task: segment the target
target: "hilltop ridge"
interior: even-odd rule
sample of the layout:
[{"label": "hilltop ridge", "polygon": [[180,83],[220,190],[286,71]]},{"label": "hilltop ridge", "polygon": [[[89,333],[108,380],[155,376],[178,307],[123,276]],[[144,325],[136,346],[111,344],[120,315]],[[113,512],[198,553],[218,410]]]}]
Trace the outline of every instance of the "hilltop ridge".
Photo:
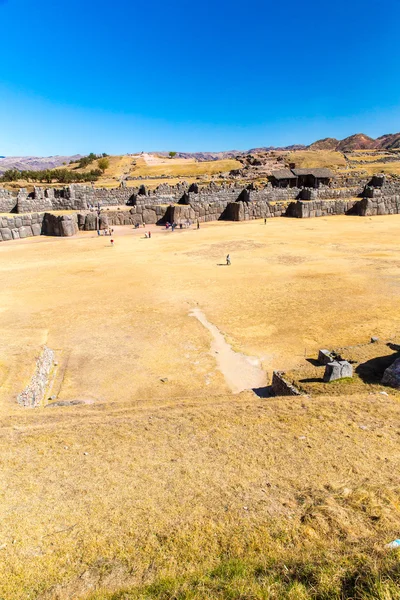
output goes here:
[{"label": "hilltop ridge", "polygon": [[[343,153],[361,150],[400,150],[400,132],[385,134],[375,139],[363,133],[357,133],[340,140],[332,137],[322,138],[308,145],[298,144],[293,144],[285,146],[262,146],[244,150],[233,150],[214,152],[209,151],[199,152],[186,152],[176,151],[175,158],[190,159],[200,162],[233,159],[247,155],[275,151],[291,152],[296,151],[311,150],[315,151],[320,150],[338,151]],[[0,174],[9,169],[26,170],[39,170],[52,169],[75,162],[81,158],[82,154],[43,157],[33,156],[20,156],[0,157]],[[147,154],[162,157],[169,157],[169,151],[154,151]]]}]

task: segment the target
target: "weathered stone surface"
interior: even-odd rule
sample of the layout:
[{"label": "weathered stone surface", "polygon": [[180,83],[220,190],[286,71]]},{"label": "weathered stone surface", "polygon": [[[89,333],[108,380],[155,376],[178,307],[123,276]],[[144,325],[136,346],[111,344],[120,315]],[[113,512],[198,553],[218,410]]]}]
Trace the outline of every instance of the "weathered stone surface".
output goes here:
[{"label": "weathered stone surface", "polygon": [[385,371],[382,380],[382,384],[395,388],[400,389],[400,358],[397,358]]},{"label": "weathered stone surface", "polygon": [[279,396],[293,396],[302,395],[300,391],[293,385],[285,379],[283,372],[275,371],[274,370],[271,388],[274,395]]},{"label": "weathered stone surface", "polygon": [[9,213],[15,210],[17,202],[17,199],[15,195],[7,190],[0,187],[0,213]]},{"label": "weathered stone surface", "polygon": [[36,224],[32,224],[31,228],[32,230],[33,236],[36,236],[41,235],[42,230],[42,226],[38,223],[34,223]]},{"label": "weathered stone surface", "polygon": [[86,231],[97,230],[98,224],[98,218],[97,214],[93,213],[90,213],[86,215],[85,224],[85,229]]},{"label": "weathered stone surface", "polygon": [[32,227],[28,225],[19,228],[19,234],[22,239],[33,235],[33,233],[31,228]]},{"label": "weathered stone surface", "polygon": [[33,408],[39,405],[43,401],[48,379],[54,360],[54,351],[45,346],[36,363],[36,368],[31,381],[25,390],[18,395],[17,400],[22,407]]},{"label": "weathered stone surface", "polygon": [[323,378],[324,382],[328,382],[347,377],[353,377],[353,370],[352,366],[349,362],[345,361],[334,361],[327,364],[326,365],[324,376]]},{"label": "weathered stone surface", "polygon": [[318,362],[323,365],[325,365],[329,363],[334,361],[334,358],[330,352],[326,349],[320,349],[319,351],[318,358]]},{"label": "weathered stone surface", "polygon": [[19,239],[20,237],[19,230],[15,228],[11,230],[13,239]]},{"label": "weathered stone surface", "polygon": [[9,228],[4,228],[4,227],[0,229],[3,241],[7,241],[13,239],[11,231]]}]

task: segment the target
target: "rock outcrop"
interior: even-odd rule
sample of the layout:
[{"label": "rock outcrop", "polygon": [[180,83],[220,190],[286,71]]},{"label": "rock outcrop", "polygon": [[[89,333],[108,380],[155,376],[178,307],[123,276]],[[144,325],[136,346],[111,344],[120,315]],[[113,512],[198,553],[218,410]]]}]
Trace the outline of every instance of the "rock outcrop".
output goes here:
[{"label": "rock outcrop", "polygon": [[397,358],[385,371],[382,380],[382,384],[398,389],[400,389],[400,358]]}]

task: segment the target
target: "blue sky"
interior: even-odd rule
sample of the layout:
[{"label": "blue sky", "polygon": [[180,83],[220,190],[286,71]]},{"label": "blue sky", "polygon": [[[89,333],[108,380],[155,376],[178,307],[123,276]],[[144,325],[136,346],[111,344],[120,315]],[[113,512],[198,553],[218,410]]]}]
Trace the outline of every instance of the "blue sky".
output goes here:
[{"label": "blue sky", "polygon": [[400,130],[400,45],[398,41],[400,2],[396,0],[276,1],[203,1],[177,0],[149,2],[90,0],[49,1],[0,0],[0,155],[40,155],[103,152],[114,154],[147,150],[211,151],[311,142],[322,137],[342,137],[362,131],[373,137]]}]

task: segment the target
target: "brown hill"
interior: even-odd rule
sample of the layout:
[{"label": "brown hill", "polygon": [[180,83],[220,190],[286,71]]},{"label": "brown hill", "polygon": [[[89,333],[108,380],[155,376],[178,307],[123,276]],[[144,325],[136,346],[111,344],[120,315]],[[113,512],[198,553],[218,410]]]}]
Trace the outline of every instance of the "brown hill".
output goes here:
[{"label": "brown hill", "polygon": [[336,149],[343,152],[350,151],[368,149],[374,149],[379,145],[376,140],[364,134],[360,133],[348,137],[340,141]]},{"label": "brown hill", "polygon": [[313,150],[336,150],[337,147],[340,141],[335,138],[331,138],[327,137],[329,138],[324,138],[316,141],[309,146],[308,145],[308,149]]},{"label": "brown hill", "polygon": [[394,134],[386,134],[379,137],[378,137],[376,141],[377,141],[379,145],[378,147],[390,150],[391,149],[396,149],[400,148],[400,133],[396,133]]}]

